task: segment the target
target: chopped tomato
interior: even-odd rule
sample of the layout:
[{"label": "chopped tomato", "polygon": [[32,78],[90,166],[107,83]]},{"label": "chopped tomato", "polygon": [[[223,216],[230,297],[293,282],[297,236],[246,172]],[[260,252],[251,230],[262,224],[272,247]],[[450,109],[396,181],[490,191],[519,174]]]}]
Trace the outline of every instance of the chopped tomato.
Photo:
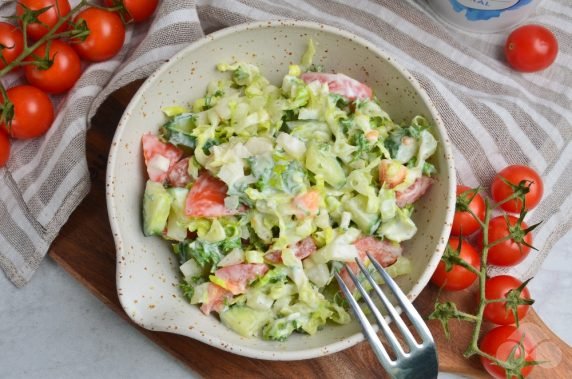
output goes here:
[{"label": "chopped tomato", "polygon": [[208,315],[213,310],[218,313],[220,313],[224,307],[225,300],[232,297],[232,293],[221,287],[212,283],[208,283],[207,295],[208,301],[201,305],[200,309],[204,314]]},{"label": "chopped tomato", "polygon": [[268,266],[265,264],[254,264],[238,264],[224,267],[216,270],[215,275],[220,281],[222,285],[234,295],[236,295],[244,293],[248,284],[260,276],[264,275],[268,270]]},{"label": "chopped tomato", "polygon": [[346,97],[350,100],[372,98],[372,91],[370,87],[352,78],[340,73],[336,74],[310,72],[301,74],[301,79],[307,84],[318,80],[320,83],[327,84],[330,92],[338,94]]},{"label": "chopped tomato", "polygon": [[295,213],[296,217],[300,219],[309,216],[316,216],[319,210],[320,196],[318,191],[314,190],[310,190],[297,196],[293,200],[293,204],[295,209]]},{"label": "chopped tomato", "polygon": [[207,171],[203,171],[199,176],[191,188],[186,200],[185,215],[195,217],[218,217],[236,214],[236,210],[230,210],[225,207],[224,202],[228,188],[224,182],[210,175]]},{"label": "chopped tomato", "polygon": [[412,204],[424,195],[431,186],[434,180],[431,177],[421,176],[410,186],[400,193],[400,191],[396,192],[396,202],[399,207],[404,207],[405,205]]},{"label": "chopped tomato", "polygon": [[158,137],[151,133],[145,133],[142,137],[142,145],[145,162],[150,180],[156,182],[163,182],[167,177],[169,171],[180,159],[183,153],[180,149],[171,144],[167,144],[160,141]]},{"label": "chopped tomato", "polygon": [[[294,255],[301,260],[306,258],[316,251],[316,246],[313,239],[310,237],[308,237],[296,243],[294,247]],[[282,262],[281,251],[275,250],[277,251],[271,251],[265,254],[264,258],[267,261],[274,264],[278,264]]]},{"label": "chopped tomato", "polygon": [[170,170],[167,177],[169,184],[174,187],[186,187],[187,184],[191,182],[192,179],[188,172],[189,158],[184,158],[175,164]]},{"label": "chopped tomato", "polygon": [[[387,241],[383,241],[371,236],[366,236],[358,239],[354,244],[358,250],[359,260],[364,261],[367,257],[367,252],[383,267],[387,267],[393,264],[402,253],[402,246]],[[341,277],[352,293],[355,287],[345,267],[340,272]],[[356,275],[359,271],[359,266],[354,262],[347,262],[346,265]]]},{"label": "chopped tomato", "polygon": [[368,253],[384,267],[387,267],[394,263],[401,254],[402,250],[401,246],[385,240],[380,240],[371,236],[366,236],[358,239],[354,244],[358,250],[358,253],[361,260],[365,260]]}]

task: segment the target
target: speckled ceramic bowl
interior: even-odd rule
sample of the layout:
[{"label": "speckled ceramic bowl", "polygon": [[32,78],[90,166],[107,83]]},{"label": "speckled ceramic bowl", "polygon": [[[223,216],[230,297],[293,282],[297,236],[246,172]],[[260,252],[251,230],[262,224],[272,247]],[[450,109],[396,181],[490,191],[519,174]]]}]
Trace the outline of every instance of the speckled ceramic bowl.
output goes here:
[{"label": "speckled ceramic bowl", "polygon": [[161,107],[182,104],[203,96],[208,82],[222,75],[216,72],[215,64],[221,62],[245,61],[255,63],[272,82],[279,84],[289,65],[299,62],[310,37],[317,43],[315,61],[330,70],[344,73],[368,84],[382,101],[384,108],[395,121],[410,120],[413,115],[423,114],[436,125],[433,132],[441,144],[433,160],[438,169],[437,182],[417,206],[414,218],[419,230],[415,238],[404,245],[404,251],[414,264],[411,275],[399,278],[399,284],[410,299],[414,300],[427,283],[439,260],[446,243],[454,210],[455,175],[449,141],[443,124],[430,100],[411,75],[389,56],[364,40],[342,30],[314,23],[289,21],[274,21],[242,25],[214,33],[186,48],[150,76],[133,98],[126,110],[117,129],[110,152],[107,175],[107,206],[117,250],[117,284],[119,298],[127,314],[138,324],[147,329],[181,334],[234,353],[255,358],[277,360],[296,360],[322,356],[348,348],[363,340],[359,325],[355,322],[342,326],[330,325],[313,336],[295,334],[285,342],[272,342],[242,337],[222,325],[216,317],[203,315],[196,306],[188,305],[178,288],[178,267],[168,244],[160,238],[142,236],[141,203],[146,177],[140,144],[142,134],[149,131],[156,132],[164,120]]}]

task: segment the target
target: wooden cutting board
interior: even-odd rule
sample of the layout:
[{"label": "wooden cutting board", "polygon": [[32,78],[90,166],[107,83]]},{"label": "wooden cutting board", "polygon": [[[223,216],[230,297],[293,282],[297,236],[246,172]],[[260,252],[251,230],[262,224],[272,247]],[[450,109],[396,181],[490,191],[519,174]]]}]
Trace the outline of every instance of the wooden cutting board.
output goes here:
[{"label": "wooden cutting board", "polygon": [[[115,281],[115,249],[106,209],[105,190],[105,175],[108,154],[114,132],[125,107],[141,83],[137,82],[118,91],[103,104],[93,120],[87,139],[87,156],[92,182],[90,193],[70,218],[53,244],[49,254],[55,261],[119,315],[129,321],[118,300]],[[186,337],[167,333],[147,331],[132,323],[134,327],[196,372],[206,377],[274,377],[298,377],[365,378],[382,376],[383,370],[365,341],[345,351],[311,360],[288,362],[258,360],[231,354]],[[439,353],[440,370],[459,373],[472,377],[486,377],[477,358],[467,359],[461,357],[470,335],[470,327],[466,323],[452,322],[450,326],[452,339],[446,340],[438,323],[430,322]],[[572,350],[546,327],[533,310],[524,321],[540,343],[542,359],[549,361],[546,368],[535,368],[531,377],[540,378],[572,378]],[[414,303],[424,317],[431,312],[438,291],[429,285]],[[471,307],[474,297],[467,293],[457,293],[452,296],[466,309]]]}]

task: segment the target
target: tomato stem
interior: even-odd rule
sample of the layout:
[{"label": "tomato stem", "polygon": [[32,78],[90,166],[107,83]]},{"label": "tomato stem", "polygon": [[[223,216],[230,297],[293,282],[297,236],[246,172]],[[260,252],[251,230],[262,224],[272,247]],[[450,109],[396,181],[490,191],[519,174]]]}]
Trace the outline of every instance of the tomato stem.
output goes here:
[{"label": "tomato stem", "polygon": [[22,28],[24,40],[24,48],[21,54],[9,64],[0,70],[0,77],[2,77],[8,73],[14,68],[24,64],[24,60],[29,56],[39,47],[46,42],[60,37],[60,33],[55,33],[58,29],[72,18],[74,14],[78,12],[80,9],[89,4],[88,0],[81,0],[75,7],[70,10],[70,12],[60,18],[56,24],[43,36],[30,46],[28,43],[28,38],[26,29],[27,21],[23,19]]},{"label": "tomato stem", "polygon": [[494,208],[500,207],[502,205],[510,201],[518,198],[522,196],[519,193],[513,192],[511,195],[498,202],[495,205],[494,203]]},{"label": "tomato stem", "polygon": [[459,316],[462,316],[465,321],[471,321],[476,322],[478,319],[478,317],[472,314],[460,311],[458,311]]},{"label": "tomato stem", "polygon": [[485,299],[485,303],[489,304],[489,303],[506,302],[507,299],[504,297],[500,298],[492,299]]},{"label": "tomato stem", "polygon": [[478,270],[473,266],[466,261],[462,259],[459,259],[459,260],[456,264],[463,267],[464,268],[478,276],[480,274],[480,270]]},{"label": "tomato stem", "polygon": [[510,234],[502,238],[496,240],[490,243],[486,244],[487,248],[489,249],[506,241],[512,238],[513,236]]},{"label": "tomato stem", "polygon": [[483,248],[481,256],[481,266],[478,273],[479,285],[479,304],[478,309],[475,315],[475,325],[469,346],[465,354],[466,358],[479,353],[478,341],[483,319],[486,302],[485,291],[485,286],[487,271],[487,259],[489,248],[487,244],[488,238],[488,226],[490,221],[492,208],[491,208],[488,199],[485,199],[485,214],[483,232]]},{"label": "tomato stem", "polygon": [[481,228],[484,228],[485,226],[484,222],[469,208],[467,208],[467,212],[478,222]]}]

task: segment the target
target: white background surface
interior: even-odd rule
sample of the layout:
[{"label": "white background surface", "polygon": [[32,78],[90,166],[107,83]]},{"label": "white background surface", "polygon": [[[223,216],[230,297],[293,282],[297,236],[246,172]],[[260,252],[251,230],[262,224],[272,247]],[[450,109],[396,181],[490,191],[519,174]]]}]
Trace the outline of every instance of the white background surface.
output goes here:
[{"label": "white background surface", "polygon": [[[30,283],[22,289],[16,288],[0,273],[0,379],[35,378],[71,378],[192,378],[194,374],[118,316],[48,258],[44,262]],[[572,313],[572,231],[556,245],[544,263],[541,270],[529,285],[532,296],[536,299],[535,309],[549,326],[568,343],[572,344],[572,330],[569,326]]]}]

